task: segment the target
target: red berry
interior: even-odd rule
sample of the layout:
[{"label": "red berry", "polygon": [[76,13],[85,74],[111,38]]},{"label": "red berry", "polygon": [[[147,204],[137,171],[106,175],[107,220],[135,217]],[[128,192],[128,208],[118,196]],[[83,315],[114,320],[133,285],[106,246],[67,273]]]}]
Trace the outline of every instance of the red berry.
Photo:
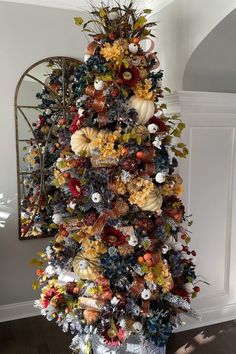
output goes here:
[{"label": "red berry", "polygon": [[191,252],[193,256],[196,256],[196,251],[192,250],[194,251]]},{"label": "red berry", "polygon": [[199,291],[200,293],[200,287],[199,286],[195,286],[194,288],[194,292],[198,293]]},{"label": "red berry", "polygon": [[114,97],[118,96],[119,92],[120,91],[116,88],[115,88],[113,89],[112,89],[111,93],[112,97]]},{"label": "red berry", "polygon": [[142,151],[138,151],[136,154],[136,157],[140,159],[142,159],[144,154],[143,153]]},{"label": "red berry", "polygon": [[65,125],[66,123],[66,122],[65,118],[60,118],[58,122],[59,125]]}]

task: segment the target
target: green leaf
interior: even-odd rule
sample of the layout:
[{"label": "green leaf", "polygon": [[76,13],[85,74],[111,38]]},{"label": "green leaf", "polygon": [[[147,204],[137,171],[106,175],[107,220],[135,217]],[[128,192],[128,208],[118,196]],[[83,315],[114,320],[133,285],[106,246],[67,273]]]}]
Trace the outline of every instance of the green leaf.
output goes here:
[{"label": "green leaf", "polygon": [[44,252],[38,252],[37,255],[42,258],[46,258],[44,257],[46,256]]},{"label": "green leaf", "polygon": [[50,229],[58,229],[58,225],[57,225],[53,223],[52,222],[49,226]]},{"label": "green leaf", "polygon": [[171,116],[171,119],[174,120],[180,120],[180,115],[179,114],[175,114]]},{"label": "green leaf", "polygon": [[167,109],[167,105],[164,103],[163,102],[160,106],[161,109]]},{"label": "green leaf", "polygon": [[134,31],[135,30],[141,27],[146,23],[147,23],[147,20],[145,16],[140,16],[136,22],[135,23],[133,29],[134,27]]},{"label": "green leaf", "polygon": [[170,224],[165,223],[167,224],[164,225],[164,229],[167,234],[169,234],[171,232],[171,228]]},{"label": "green leaf", "polygon": [[188,222],[188,226],[192,226],[193,222],[193,220],[192,220]]},{"label": "green leaf", "polygon": [[167,135],[164,139],[166,145],[170,144],[172,139],[173,138],[169,135]]},{"label": "green leaf", "polygon": [[141,265],[141,269],[143,273],[147,273],[148,271],[148,266],[146,265]]},{"label": "green leaf", "polygon": [[35,292],[38,288],[39,290],[40,285],[39,281],[35,281],[32,283],[32,287]]},{"label": "green leaf", "polygon": [[181,132],[185,127],[185,124],[181,122],[178,124],[178,128]]},{"label": "green leaf", "polygon": [[30,265],[40,267],[44,265],[44,261],[39,260],[35,259],[33,259],[30,261]]},{"label": "green leaf", "polygon": [[185,147],[184,146],[183,151],[183,152],[186,157],[189,153],[188,149]]},{"label": "green leaf", "polygon": [[128,68],[129,67],[129,63],[127,59],[123,59],[122,62],[124,64],[125,68]]},{"label": "green leaf", "polygon": [[76,25],[81,26],[82,25],[84,21],[82,17],[74,17],[74,21]]},{"label": "green leaf", "polygon": [[137,144],[140,145],[141,145],[142,141],[142,137],[141,136],[137,136],[136,139]]},{"label": "green leaf", "polygon": [[143,13],[148,14],[150,14],[152,11],[152,9],[145,9],[144,8]]},{"label": "green leaf", "polygon": [[113,80],[112,75],[107,73],[108,74],[103,75],[102,78],[103,81],[112,81]]},{"label": "green leaf", "polygon": [[179,148],[183,148],[187,146],[183,143],[178,143],[176,146]]},{"label": "green leaf", "polygon": [[122,90],[122,95],[126,97],[128,96],[128,92],[124,89],[122,88],[121,92]]},{"label": "green leaf", "polygon": [[99,16],[102,18],[106,16],[106,12],[104,8],[100,8],[99,11]]},{"label": "green leaf", "polygon": [[185,241],[187,246],[190,242],[191,240],[191,237],[188,236],[186,240]]},{"label": "green leaf", "polygon": [[176,128],[172,133],[172,135],[176,137],[180,137],[181,135],[181,131],[180,130]]},{"label": "green leaf", "polygon": [[171,90],[167,87],[165,87],[164,90],[170,93],[171,93]]},{"label": "green leaf", "polygon": [[142,37],[147,37],[151,35],[151,30],[144,29],[141,33],[142,35]]}]

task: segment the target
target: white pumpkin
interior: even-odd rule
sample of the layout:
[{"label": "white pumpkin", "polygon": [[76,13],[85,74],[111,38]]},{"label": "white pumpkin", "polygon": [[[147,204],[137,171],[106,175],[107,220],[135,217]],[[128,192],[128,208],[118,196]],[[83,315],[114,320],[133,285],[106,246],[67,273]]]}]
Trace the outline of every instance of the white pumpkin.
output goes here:
[{"label": "white pumpkin", "polygon": [[118,17],[118,15],[117,11],[111,11],[111,12],[107,14],[109,15],[107,15],[109,20],[111,21],[115,21]]},{"label": "white pumpkin", "polygon": [[150,134],[155,134],[158,130],[159,129],[157,125],[152,123],[153,124],[149,124],[148,127],[147,127]]},{"label": "white pumpkin", "polygon": [[90,308],[97,309],[95,310],[101,311],[103,308],[105,304],[105,301],[101,299],[97,299],[85,297],[79,297],[78,300],[78,304],[79,308],[85,309]]},{"label": "white pumpkin", "polygon": [[139,48],[139,46],[138,45],[134,43],[130,43],[128,47],[130,53],[135,54],[138,52]]},{"label": "white pumpkin", "polygon": [[99,274],[100,270],[100,263],[99,258],[86,258],[83,253],[79,252],[75,257],[72,263],[73,269],[75,273],[80,279],[87,280],[95,281],[97,278]]},{"label": "white pumpkin", "polygon": [[162,198],[160,191],[156,188],[150,192],[148,196],[145,204],[143,205],[141,209],[145,211],[147,211],[160,212],[162,204],[163,199]]},{"label": "white pumpkin", "polygon": [[87,61],[91,56],[92,55],[86,54],[84,56],[84,60],[85,64]]},{"label": "white pumpkin", "polygon": [[89,127],[85,127],[87,128],[82,128],[74,133],[71,137],[71,148],[74,153],[79,155],[81,152],[85,152],[87,157],[92,155],[92,143],[93,139],[95,139],[97,135],[97,130],[93,128]]},{"label": "white pumpkin", "polygon": [[191,283],[189,282],[184,284],[184,289],[189,293],[195,292],[194,291],[194,285]]},{"label": "white pumpkin", "polygon": [[129,102],[129,103],[133,109],[134,108],[137,112],[138,114],[138,124],[146,124],[149,120],[154,114],[155,110],[155,106],[153,101],[142,98],[135,95],[134,95],[130,97]]},{"label": "white pumpkin", "polygon": [[105,85],[104,81],[102,80],[96,79],[94,82],[94,88],[98,91],[100,91],[104,89]]}]

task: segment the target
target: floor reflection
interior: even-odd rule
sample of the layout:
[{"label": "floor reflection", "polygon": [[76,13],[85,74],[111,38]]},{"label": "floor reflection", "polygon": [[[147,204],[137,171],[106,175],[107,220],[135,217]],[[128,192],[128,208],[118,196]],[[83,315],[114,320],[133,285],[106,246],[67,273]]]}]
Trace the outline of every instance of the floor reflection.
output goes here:
[{"label": "floor reflection", "polygon": [[4,228],[6,224],[7,219],[8,219],[11,214],[12,210],[11,209],[10,204],[12,201],[11,199],[5,198],[3,193],[0,193],[0,228]]},{"label": "floor reflection", "polygon": [[190,353],[199,354],[236,354],[236,320],[227,322],[205,327],[200,329],[196,329],[177,333],[172,336],[169,341],[167,349],[167,354],[192,354]]}]

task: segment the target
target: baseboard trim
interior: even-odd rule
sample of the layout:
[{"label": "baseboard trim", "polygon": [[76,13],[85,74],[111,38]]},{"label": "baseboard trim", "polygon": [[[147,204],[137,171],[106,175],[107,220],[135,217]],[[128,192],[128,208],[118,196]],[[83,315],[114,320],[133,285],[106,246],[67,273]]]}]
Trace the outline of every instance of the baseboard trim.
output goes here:
[{"label": "baseboard trim", "polygon": [[236,303],[232,303],[234,304],[229,304],[224,306],[220,308],[217,307],[213,308],[208,308],[201,310],[198,311],[198,313],[201,318],[200,320],[186,318],[186,325],[178,329],[174,332],[178,332],[185,331],[201,327],[203,327],[215,324],[229,321],[234,320],[236,320]]},{"label": "baseboard trim", "polygon": [[[236,320],[236,303],[227,305],[221,308],[212,308],[206,309],[199,311],[199,315],[201,316],[201,320],[197,320],[191,319],[186,318],[186,325],[176,330],[175,332],[185,331],[197,328],[215,324],[232,320]],[[29,301],[4,305],[0,305],[0,322],[4,322],[11,321],[24,318],[37,316],[40,315],[40,310],[35,308],[34,307],[34,300]]]},{"label": "baseboard trim", "polygon": [[39,309],[34,308],[34,301],[33,300],[31,301],[22,302],[4,305],[0,305],[0,322],[3,322],[15,320],[40,315],[40,313]]}]

